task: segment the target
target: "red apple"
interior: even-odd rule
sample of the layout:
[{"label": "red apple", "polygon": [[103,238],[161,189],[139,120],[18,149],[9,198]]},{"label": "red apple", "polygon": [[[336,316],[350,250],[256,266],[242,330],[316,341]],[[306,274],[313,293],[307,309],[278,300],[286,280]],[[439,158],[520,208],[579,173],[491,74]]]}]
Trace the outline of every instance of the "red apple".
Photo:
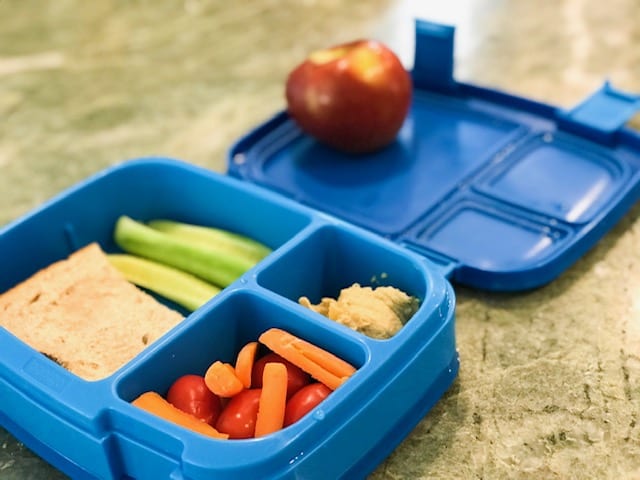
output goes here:
[{"label": "red apple", "polygon": [[312,53],[289,74],[286,83],[286,96],[288,113],[303,131],[320,141],[337,149],[353,153],[363,153],[375,151],[391,143],[396,137],[407,115],[411,103],[412,91],[411,77],[395,53],[382,43],[372,40],[359,40]]}]

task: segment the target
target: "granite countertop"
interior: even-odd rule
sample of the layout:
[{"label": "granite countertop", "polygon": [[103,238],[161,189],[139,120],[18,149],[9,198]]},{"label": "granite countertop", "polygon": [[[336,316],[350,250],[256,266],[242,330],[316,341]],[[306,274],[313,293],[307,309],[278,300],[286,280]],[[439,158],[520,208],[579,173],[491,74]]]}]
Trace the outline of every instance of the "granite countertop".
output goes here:
[{"label": "granite countertop", "polygon": [[[283,107],[283,83],[287,72],[311,50],[360,36],[375,36],[395,47],[403,59],[410,60],[414,15],[456,24],[456,78],[497,88],[561,106],[572,106],[600,86],[606,77],[623,90],[640,93],[640,4],[635,0],[619,0],[614,4],[587,0],[561,0],[550,2],[486,0],[441,2],[316,0],[256,0],[241,2],[207,2],[196,0],[153,2],[0,0],[0,225],[14,219],[66,187],[107,166],[129,158],[157,154],[176,157],[218,171],[225,171],[226,149],[239,136]],[[405,440],[371,475],[372,479],[428,478],[451,479],[510,478],[640,478],[640,206],[636,206],[586,255],[549,285],[530,291],[510,294],[488,293],[457,286],[456,332],[461,364],[459,375],[450,390]],[[65,478],[0,429],[0,479]],[[630,126],[640,127],[637,116]]]}]

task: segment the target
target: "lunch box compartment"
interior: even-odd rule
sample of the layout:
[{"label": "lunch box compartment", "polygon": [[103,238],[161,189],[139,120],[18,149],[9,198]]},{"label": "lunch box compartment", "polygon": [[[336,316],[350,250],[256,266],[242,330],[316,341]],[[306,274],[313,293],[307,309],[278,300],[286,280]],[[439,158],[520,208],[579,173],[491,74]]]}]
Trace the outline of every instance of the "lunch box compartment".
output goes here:
[{"label": "lunch box compartment", "polygon": [[234,365],[238,352],[247,343],[257,341],[261,334],[270,328],[280,328],[332,352],[358,368],[365,363],[367,355],[361,345],[346,336],[337,334],[328,326],[311,322],[298,311],[287,308],[260,291],[242,289],[232,291],[206,309],[196,311],[186,325],[147,355],[142,356],[117,382],[116,390],[120,398],[130,401],[145,391],[155,391],[164,395],[175,380],[185,374],[203,375],[213,362],[219,360]]},{"label": "lunch box compartment", "polygon": [[[307,415],[291,426],[262,438],[239,440],[223,440],[208,438],[150,414],[128,403],[147,390],[157,392],[164,396],[173,382],[185,374],[203,375],[213,362],[219,360],[234,365],[237,354],[243,346],[258,339],[261,334],[270,328],[281,328],[338,356],[360,369],[370,355],[365,345],[346,335],[333,331],[330,325],[322,325],[309,321],[300,311],[292,310],[287,302],[279,302],[271,293],[258,289],[229,289],[221,300],[196,312],[189,321],[188,327],[180,330],[157,347],[131,364],[127,372],[116,381],[115,388],[118,397],[126,403],[120,403],[110,414],[110,423],[118,435],[118,442],[123,445],[122,468],[135,478],[159,478],[168,471],[177,470],[186,445],[194,457],[185,461],[185,473],[191,468],[202,468],[223,478],[255,478],[255,473],[259,468],[266,476],[271,469],[281,472],[288,469],[292,459],[299,452],[294,448],[287,448],[293,430],[295,438],[309,449],[313,448],[314,431],[323,430],[318,421],[334,424],[332,410],[337,407],[343,411],[349,410],[347,389],[350,379]],[[150,476],[144,453],[162,451],[170,460],[149,457],[149,461],[163,469]],[[269,350],[261,345],[258,356]]]},{"label": "lunch box compartment", "polygon": [[348,229],[329,224],[316,229],[299,242],[293,245],[278,258],[257,272],[257,284],[295,302],[302,296],[307,296],[312,303],[319,303],[323,297],[338,298],[341,290],[357,283],[364,287],[393,286],[419,299],[424,299],[428,293],[424,275],[414,258],[406,255],[394,245],[379,238],[358,233]]}]

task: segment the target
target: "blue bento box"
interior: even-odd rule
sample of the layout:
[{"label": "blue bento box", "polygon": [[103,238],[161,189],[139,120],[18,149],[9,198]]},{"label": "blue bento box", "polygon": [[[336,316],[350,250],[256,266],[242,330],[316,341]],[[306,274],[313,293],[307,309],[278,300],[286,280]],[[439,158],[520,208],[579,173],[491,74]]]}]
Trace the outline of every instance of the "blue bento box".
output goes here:
[{"label": "blue bento box", "polygon": [[[170,218],[192,223],[217,226],[249,235],[274,249],[269,256],[110,377],[95,382],[84,381],[0,328],[0,423],[44,459],[74,478],[196,479],[315,478],[359,478],[373,469],[403,438],[450,386],[459,368],[454,336],[454,296],[451,286],[427,260],[384,239],[248,183],[170,159],[149,158],[125,162],[84,181],[0,231],[0,255],[4,273],[0,281],[2,292],[41,268],[96,240],[106,252],[118,251],[112,239],[115,221],[123,213],[137,219]],[[251,440],[219,440],[202,436],[153,416],[129,403],[149,389],[164,394],[175,379],[186,373],[204,373],[213,360],[233,361],[240,347],[272,327],[280,327],[335,354],[357,367],[357,372],[307,416],[277,433]],[[335,295],[354,282],[395,286],[422,300],[416,315],[390,340],[373,340],[297,304],[299,296]]]},{"label": "blue bento box", "polygon": [[[640,98],[617,91],[607,84],[577,108],[567,111],[497,91],[457,82],[453,79],[453,28],[422,21],[416,22],[416,59],[412,73],[415,87],[413,106],[395,144],[356,162],[304,136],[283,111],[244,136],[229,151],[229,175],[221,175],[174,159],[146,158],[123,162],[87,179],[0,230],[1,292],[94,240],[108,253],[118,250],[111,237],[116,219],[123,214],[141,220],[164,218],[225,228],[253,237],[272,248],[273,253],[108,378],[93,382],[82,380],[0,328],[0,424],[47,461],[74,478],[161,479],[362,478],[372,471],[407,435],[455,381],[459,366],[454,327],[456,283],[491,290],[521,290],[540,286],[552,280],[596,243],[639,198],[640,137],[623,124],[640,107]],[[152,416],[129,403],[149,389],[163,393],[180,374],[203,373],[213,360],[232,361],[240,347],[271,327],[281,327],[330,351],[358,367],[356,373],[302,420],[276,433],[252,440],[213,440]],[[369,338],[298,305],[300,295],[316,301],[354,283],[394,286],[420,299],[420,309],[394,337],[383,341]]]}]

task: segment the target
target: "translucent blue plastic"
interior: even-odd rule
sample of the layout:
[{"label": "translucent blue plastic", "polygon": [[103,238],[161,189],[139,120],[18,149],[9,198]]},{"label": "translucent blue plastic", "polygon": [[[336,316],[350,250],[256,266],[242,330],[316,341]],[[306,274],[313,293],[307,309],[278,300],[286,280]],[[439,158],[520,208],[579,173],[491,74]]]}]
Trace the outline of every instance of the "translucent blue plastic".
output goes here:
[{"label": "translucent blue plastic", "polygon": [[[49,462],[74,478],[101,479],[115,478],[156,479],[362,478],[376,467],[432,407],[451,384],[459,370],[454,331],[454,295],[450,284],[429,261],[380,237],[314,211],[259,187],[173,160],[143,159],[117,165],[60,194],[33,212],[0,230],[0,262],[3,266],[0,291],[11,287],[41,268],[96,240],[107,252],[118,251],[112,240],[114,222],[122,213],[141,220],[163,218],[222,227],[254,237],[273,248],[273,252],[258,265],[111,376],[96,382],[83,381],[0,327],[0,424]],[[280,327],[330,351],[356,366],[358,371],[309,414],[296,423],[274,434],[252,440],[221,440],[208,438],[153,416],[129,403],[148,389],[164,394],[175,379],[186,373],[203,374],[214,360],[233,361],[241,347],[271,327]],[[305,295],[316,303],[322,296],[333,295],[355,282],[370,285],[393,285],[422,300],[420,309],[398,334],[388,340],[373,340],[297,304],[298,296]]]}]

